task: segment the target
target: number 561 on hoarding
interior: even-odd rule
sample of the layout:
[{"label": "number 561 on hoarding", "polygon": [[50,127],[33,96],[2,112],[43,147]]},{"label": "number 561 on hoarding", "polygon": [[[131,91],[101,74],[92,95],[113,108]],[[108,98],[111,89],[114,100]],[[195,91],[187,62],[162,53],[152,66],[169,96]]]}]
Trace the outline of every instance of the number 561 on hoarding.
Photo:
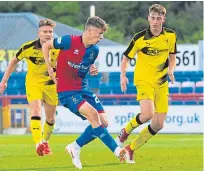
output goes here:
[{"label": "number 561 on hoarding", "polygon": [[[109,47],[100,47],[100,49],[99,56],[97,60],[98,66],[100,72],[119,72],[120,70],[121,61],[123,56],[123,52],[126,50],[127,46],[113,46]],[[199,70],[199,62],[198,45],[186,44],[188,45],[177,45],[176,63],[177,67],[176,66],[176,71],[195,71]],[[130,63],[128,68],[127,71],[132,72],[134,71],[134,67],[136,63],[136,58],[130,60]]]}]

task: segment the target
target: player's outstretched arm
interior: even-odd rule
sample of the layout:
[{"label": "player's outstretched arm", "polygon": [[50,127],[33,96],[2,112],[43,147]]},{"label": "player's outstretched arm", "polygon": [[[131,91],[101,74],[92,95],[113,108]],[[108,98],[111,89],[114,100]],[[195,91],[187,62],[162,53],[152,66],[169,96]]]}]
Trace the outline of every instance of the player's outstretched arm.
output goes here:
[{"label": "player's outstretched arm", "polygon": [[129,62],[130,59],[128,58],[124,55],[123,54],[123,58],[121,63],[121,67],[120,70],[121,68],[120,79],[121,91],[124,92],[127,90],[127,85],[129,82],[127,77],[126,76],[126,72]]},{"label": "player's outstretched arm", "polygon": [[3,94],[5,89],[6,89],[8,80],[11,74],[15,69],[17,64],[19,61],[15,56],[10,62],[5,72],[0,84],[0,94]]},{"label": "player's outstretched arm", "polygon": [[54,49],[53,40],[50,40],[48,41],[42,45],[42,48],[43,56],[45,60],[45,62],[47,66],[47,68],[49,75],[55,83],[56,85],[57,83],[57,79],[55,78],[53,69],[50,62],[49,51],[52,49]]}]

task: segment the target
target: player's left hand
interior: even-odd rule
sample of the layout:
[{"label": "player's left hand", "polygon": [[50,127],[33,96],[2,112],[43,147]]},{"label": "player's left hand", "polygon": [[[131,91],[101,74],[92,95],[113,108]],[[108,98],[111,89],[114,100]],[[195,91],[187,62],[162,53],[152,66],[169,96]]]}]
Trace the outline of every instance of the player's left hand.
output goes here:
[{"label": "player's left hand", "polygon": [[50,66],[48,66],[48,71],[49,75],[56,85],[58,82],[54,74],[54,71],[52,67]]},{"label": "player's left hand", "polygon": [[175,79],[174,75],[172,71],[168,71],[168,74],[172,84],[174,84],[175,80]]},{"label": "player's left hand", "polygon": [[98,69],[93,63],[90,67],[89,72],[91,76],[99,75],[98,74]]}]

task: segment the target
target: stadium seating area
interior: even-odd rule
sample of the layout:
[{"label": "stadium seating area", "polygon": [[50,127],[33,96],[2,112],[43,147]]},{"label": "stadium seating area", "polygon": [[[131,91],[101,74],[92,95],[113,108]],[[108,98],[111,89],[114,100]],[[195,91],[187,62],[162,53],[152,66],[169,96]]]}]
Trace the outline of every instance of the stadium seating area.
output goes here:
[{"label": "stadium seating area", "polygon": [[[87,83],[90,89],[96,93],[102,96],[101,100],[104,105],[112,105],[116,104],[125,105],[138,105],[138,103],[133,96],[125,98],[103,98],[103,95],[120,95],[125,93],[121,92],[119,81],[120,82],[120,72],[113,72],[109,74],[109,75],[106,79],[102,78],[104,77],[103,73],[99,73],[97,76],[93,76],[87,75]],[[204,87],[203,75],[203,71],[194,71],[190,72],[175,72],[176,81],[174,85],[169,82],[169,90],[170,94],[202,94]],[[25,77],[26,73],[22,72],[22,73],[13,72],[8,82],[8,87],[4,93],[4,95],[25,95]],[[127,95],[136,94],[137,92],[135,87],[133,84],[133,73],[128,71],[127,75],[129,82],[127,91],[125,94]],[[170,104],[174,105],[189,104],[187,105],[203,104],[203,100],[198,101],[192,100],[180,100],[173,101],[175,100],[170,100]],[[11,103],[26,103],[26,100],[22,101],[17,99],[13,99]],[[0,80],[2,77],[4,73],[0,73]]]}]

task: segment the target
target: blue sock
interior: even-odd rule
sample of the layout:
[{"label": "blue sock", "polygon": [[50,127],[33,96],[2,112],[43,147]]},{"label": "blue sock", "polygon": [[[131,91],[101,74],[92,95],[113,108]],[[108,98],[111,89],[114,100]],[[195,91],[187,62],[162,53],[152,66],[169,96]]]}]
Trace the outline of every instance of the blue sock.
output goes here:
[{"label": "blue sock", "polygon": [[117,146],[116,142],[114,140],[110,134],[108,133],[107,129],[102,127],[103,126],[100,126],[96,128],[93,128],[93,131],[96,137],[97,135],[98,139],[99,137],[101,141],[113,152],[114,152]]},{"label": "blue sock", "polygon": [[95,139],[96,137],[93,132],[92,126],[90,125],[89,125],[76,141],[77,144],[81,147],[82,147]]}]

